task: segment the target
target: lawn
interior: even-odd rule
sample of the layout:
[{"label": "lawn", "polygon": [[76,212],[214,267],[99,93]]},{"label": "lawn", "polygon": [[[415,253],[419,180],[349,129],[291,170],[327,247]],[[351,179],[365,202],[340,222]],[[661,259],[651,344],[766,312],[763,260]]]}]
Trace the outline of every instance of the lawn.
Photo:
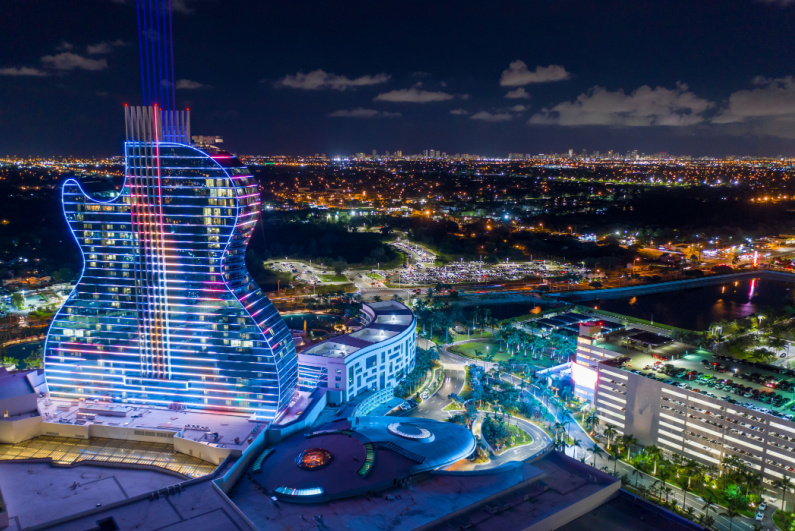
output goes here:
[{"label": "lawn", "polygon": [[[478,361],[485,361],[485,355],[492,352],[495,356],[492,362],[498,362],[502,360],[506,360],[528,361],[540,367],[548,367],[553,365],[552,361],[546,356],[539,356],[535,361],[530,353],[525,359],[522,352],[517,355],[511,356],[506,350],[499,352],[500,343],[496,341],[482,341],[484,342],[467,343],[450,347],[450,351]],[[479,357],[474,353],[477,349],[483,356]]]},{"label": "lawn", "polygon": [[495,354],[494,361],[506,360],[510,358],[510,357],[507,351],[499,352],[499,342],[489,341],[483,341],[485,342],[468,343],[454,346],[449,348],[452,352],[477,360],[483,360],[483,357],[478,357],[475,353],[475,351],[479,351],[484,356],[488,353]]},{"label": "lawn", "polygon": [[529,444],[533,442],[532,437],[523,430],[522,430],[516,426],[508,425],[508,430],[511,434],[511,442],[506,446],[506,450],[520,445]]},{"label": "lawn", "polygon": [[342,274],[336,275],[322,275],[322,274],[318,277],[324,282],[348,282],[348,278]]},{"label": "lawn", "polygon": [[[510,437],[504,447],[499,450],[500,453],[515,447],[532,443],[533,441],[531,436],[516,426],[506,424],[506,428],[510,435]],[[489,440],[487,441],[494,447],[495,445],[493,441]]]},{"label": "lawn", "polygon": [[795,514],[787,512],[782,512],[781,510],[777,510],[773,515],[773,520],[775,524],[779,529],[784,530],[789,530],[795,522]]}]

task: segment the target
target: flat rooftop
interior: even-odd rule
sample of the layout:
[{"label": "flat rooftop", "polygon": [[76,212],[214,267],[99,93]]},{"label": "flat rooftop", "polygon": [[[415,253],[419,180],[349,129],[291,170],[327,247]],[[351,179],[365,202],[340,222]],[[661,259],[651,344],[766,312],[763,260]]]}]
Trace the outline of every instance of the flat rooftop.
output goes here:
[{"label": "flat rooftop", "polygon": [[[275,503],[251,481],[242,479],[229,494],[233,501],[259,529],[278,528],[286,530],[346,529],[359,530],[378,530],[411,529],[430,524],[441,530],[453,529],[444,515],[467,509],[465,515],[473,524],[472,529],[512,531],[526,528],[533,522],[567,509],[584,498],[606,489],[618,488],[619,480],[558,453],[554,452],[532,462],[518,462],[494,471],[479,473],[440,472],[416,479],[409,488],[392,488],[376,495],[347,498],[319,504]],[[504,492],[502,509],[496,516],[490,513],[484,500]]]},{"label": "flat rooftop", "polygon": [[0,374],[0,399],[4,399],[33,394],[34,390],[30,384],[26,376],[28,371],[26,372],[18,372],[11,374]]},{"label": "flat rooftop", "polygon": [[558,531],[677,531],[702,530],[703,528],[697,524],[625,492],[621,490],[618,495],[604,504],[571,522],[558,528]]},{"label": "flat rooftop", "polygon": [[411,327],[414,320],[412,311],[402,303],[391,300],[390,301],[374,302],[364,304],[362,313],[368,317],[368,322],[359,330],[348,334],[327,339],[301,352],[300,355],[310,355],[337,358],[344,358],[362,349],[389,339]]},{"label": "flat rooftop", "polygon": [[[239,416],[222,413],[199,412],[192,410],[177,411],[149,406],[122,404],[97,400],[88,400],[80,402],[69,400],[39,398],[39,409],[45,422],[80,424],[98,424],[131,428],[165,430],[182,433],[183,438],[201,442],[226,448],[243,450],[249,446],[249,441],[266,426],[268,422],[254,422],[247,416]],[[115,415],[121,409],[130,409],[124,417]],[[239,442],[234,442],[237,437]]]},{"label": "flat rooftop", "polygon": [[24,463],[0,462],[0,489],[6,502],[11,523],[8,529],[13,531],[45,523],[55,518],[77,513],[175,484],[181,480],[164,472],[145,470],[116,469],[104,467],[80,466],[72,468],[56,468],[46,463]]},{"label": "flat rooftop", "polygon": [[[101,506],[94,504],[89,507],[79,506],[83,511],[79,517],[60,523],[46,525],[47,530],[76,531],[84,531],[88,529],[97,529],[99,521],[112,519],[119,529],[167,529],[171,531],[230,530],[244,530],[252,528],[246,520],[213,486],[212,482],[208,478],[192,484],[181,484],[181,488],[168,492],[164,489],[159,490],[157,496],[147,496],[145,491],[139,494],[138,490],[132,490],[138,497],[128,492],[126,504],[124,500],[109,505],[103,501]],[[94,469],[80,470],[88,467],[77,467],[73,472],[94,472]],[[40,502],[37,506],[40,511],[47,510]],[[46,519],[50,521],[55,513],[50,513]],[[127,483],[120,479],[122,485],[126,490]],[[119,477],[116,470],[108,472]],[[42,489],[47,490],[47,485],[42,485]]]},{"label": "flat rooftop", "polygon": [[[639,331],[633,328],[609,336],[606,340],[599,340],[593,345],[610,350],[628,359],[619,367],[623,370],[661,381],[714,398],[756,409],[763,412],[784,418],[794,413],[790,409],[795,406],[795,372],[768,365],[730,358],[702,350],[694,350],[692,346],[677,342],[670,342],[658,347],[644,347],[627,338]],[[769,403],[777,394],[781,400],[776,403]],[[608,360],[604,365],[615,365]]]}]

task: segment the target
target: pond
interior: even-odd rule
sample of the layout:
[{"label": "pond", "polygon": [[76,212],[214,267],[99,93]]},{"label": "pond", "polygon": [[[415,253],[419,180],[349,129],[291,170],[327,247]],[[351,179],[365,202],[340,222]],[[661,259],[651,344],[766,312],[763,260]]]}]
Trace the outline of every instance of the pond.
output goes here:
[{"label": "pond", "polygon": [[4,356],[14,358],[17,362],[17,368],[24,368],[24,363],[19,363],[22,362],[38,350],[42,350],[44,342],[42,341],[34,341],[25,343],[13,345],[6,348],[5,351]]},{"label": "pond", "polygon": [[703,331],[708,329],[710,324],[723,320],[730,321],[756,314],[763,314],[767,308],[779,309],[789,305],[795,305],[795,284],[785,281],[769,279],[746,279],[735,281],[729,281],[683,290],[679,289],[663,292],[618,298],[585,301],[581,304],[625,315],[691,330]]}]

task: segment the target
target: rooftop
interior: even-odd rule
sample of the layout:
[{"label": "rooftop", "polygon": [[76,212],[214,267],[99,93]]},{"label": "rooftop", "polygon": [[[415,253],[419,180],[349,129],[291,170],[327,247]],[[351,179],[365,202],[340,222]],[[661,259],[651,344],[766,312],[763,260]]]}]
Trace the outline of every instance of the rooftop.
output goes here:
[{"label": "rooftop", "polygon": [[594,345],[617,353],[620,358],[603,362],[637,374],[732,403],[784,418],[791,414],[795,405],[795,371],[764,364],[735,359],[702,350],[695,350],[690,346],[678,342],[670,341],[660,346],[651,346],[650,342],[639,342],[632,337],[639,332],[633,328],[596,341]]},{"label": "rooftop", "polygon": [[[289,501],[326,500],[349,496],[369,491],[378,491],[394,484],[394,480],[401,479],[420,472],[447,466],[470,455],[474,451],[475,443],[470,431],[456,424],[439,422],[427,419],[413,419],[409,422],[393,417],[360,417],[349,420],[343,419],[329,423],[302,435],[296,435],[267,450],[256,460],[252,470],[254,481],[269,493]],[[322,462],[322,466],[303,466],[304,461]],[[312,458],[300,459],[306,453]]]},{"label": "rooftop", "polygon": [[302,352],[301,355],[310,355],[339,358],[343,358],[371,345],[387,340],[401,333],[414,324],[414,317],[412,311],[402,303],[392,300],[362,304],[362,313],[367,321],[364,327],[352,333],[328,339]]},{"label": "rooftop", "polygon": [[320,504],[271,503],[265,492],[255,488],[252,483],[242,480],[232,493],[233,501],[259,529],[272,528],[277,521],[284,530],[314,530],[320,527],[329,529],[374,530],[409,529],[419,528],[445,530],[463,528],[460,524],[462,518],[469,522],[471,529],[510,531],[524,529],[549,517],[566,511],[584,499],[620,487],[620,481],[555,451],[531,462],[516,462],[488,472],[466,473],[440,471],[416,478],[408,488],[393,487],[381,493],[336,500]]},{"label": "rooftop", "polygon": [[4,399],[33,394],[34,390],[27,378],[27,372],[17,372],[9,375],[4,369],[4,374],[0,373],[0,399]]},{"label": "rooftop", "polygon": [[12,523],[10,529],[20,529],[42,524],[54,519],[105,505],[177,483],[179,479],[167,473],[150,470],[133,470],[118,468],[79,466],[72,468],[56,468],[47,463],[24,463],[2,462],[0,466],[0,485]]},{"label": "rooftop", "polygon": [[183,438],[231,449],[243,450],[250,444],[250,440],[268,423],[251,421],[250,417],[232,415],[225,413],[198,412],[193,410],[176,410],[138,405],[124,405],[96,400],[76,401],[40,398],[39,409],[45,422],[80,424],[99,424],[132,428],[163,430],[179,432]]}]

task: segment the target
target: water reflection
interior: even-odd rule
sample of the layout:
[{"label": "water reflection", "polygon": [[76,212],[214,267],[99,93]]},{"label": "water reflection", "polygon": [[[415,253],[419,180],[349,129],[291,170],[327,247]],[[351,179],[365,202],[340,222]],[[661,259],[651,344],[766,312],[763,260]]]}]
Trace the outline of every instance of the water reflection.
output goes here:
[{"label": "water reflection", "polygon": [[711,323],[723,320],[729,321],[759,313],[763,313],[766,308],[780,308],[795,303],[795,291],[790,289],[792,284],[784,281],[767,279],[749,279],[728,284],[732,289],[727,290],[727,284],[719,284],[684,290],[679,289],[661,293],[638,295],[626,298],[608,299],[593,301],[586,303],[597,308],[649,320],[653,317],[656,322],[693,330],[706,330]]}]

